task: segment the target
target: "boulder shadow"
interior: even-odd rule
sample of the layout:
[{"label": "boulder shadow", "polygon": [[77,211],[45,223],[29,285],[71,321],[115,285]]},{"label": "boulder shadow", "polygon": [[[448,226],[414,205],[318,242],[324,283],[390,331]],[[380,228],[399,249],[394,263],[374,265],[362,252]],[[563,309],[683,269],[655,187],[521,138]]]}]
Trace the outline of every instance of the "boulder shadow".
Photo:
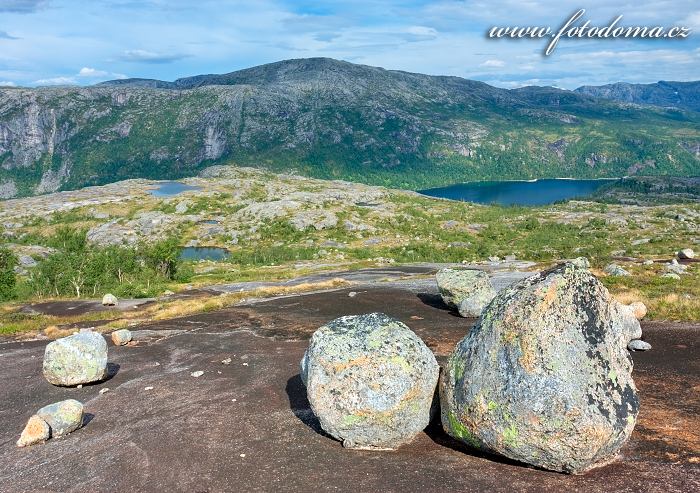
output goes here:
[{"label": "boulder shadow", "polygon": [[334,439],[322,429],[319,421],[311,409],[310,404],[307,398],[306,388],[301,379],[300,373],[288,379],[285,390],[288,396],[290,409],[299,420],[315,432],[322,436]]},{"label": "boulder shadow", "polygon": [[442,427],[440,414],[439,413],[430,421],[429,425],[425,428],[424,432],[435,444],[473,457],[480,458],[496,463],[530,469],[537,470],[544,470],[526,463],[525,463],[492,453],[482,451],[455,439],[446,433]]},{"label": "boulder shadow", "polygon": [[419,293],[416,295],[422,303],[433,308],[444,311],[448,312],[452,316],[462,318],[457,311],[449,306],[444,302],[439,294],[423,293]]},{"label": "boulder shadow", "polygon": [[107,363],[107,370],[106,374],[104,378],[98,381],[82,384],[83,387],[97,386],[105,383],[112,379],[119,371],[120,365],[116,363]]},{"label": "boulder shadow", "polygon": [[84,427],[94,419],[95,415],[91,413],[84,413],[83,415],[81,427]]}]

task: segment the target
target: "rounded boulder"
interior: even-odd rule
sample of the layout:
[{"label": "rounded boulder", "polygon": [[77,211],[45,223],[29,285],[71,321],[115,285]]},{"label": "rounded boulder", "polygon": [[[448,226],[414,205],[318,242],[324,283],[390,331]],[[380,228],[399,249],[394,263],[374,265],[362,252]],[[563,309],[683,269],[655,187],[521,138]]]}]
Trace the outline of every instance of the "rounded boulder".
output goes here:
[{"label": "rounded boulder", "polygon": [[106,340],[102,335],[91,331],[82,331],[76,334],[51,342],[46,347],[43,363],[43,374],[49,383],[61,386],[71,386],[85,384],[102,380],[107,374],[107,367],[108,353]]},{"label": "rounded boulder", "polygon": [[458,344],[448,360],[440,384],[442,424],[447,433],[471,446],[543,468],[568,473],[579,473],[611,461],[632,433],[639,409],[637,392],[631,374],[633,364],[626,345],[641,336],[641,329],[633,310],[614,301],[604,286],[580,264],[568,263],[524,280],[500,292],[484,312],[480,320]]},{"label": "rounded boulder", "polygon": [[488,274],[482,271],[476,270],[443,268],[435,276],[440,294],[445,304],[459,312],[462,317],[479,317],[483,309],[494,297],[496,293],[490,283]]},{"label": "rounded boulder", "polygon": [[324,431],[342,442],[345,447],[365,449],[394,449],[411,440],[428,425],[439,372],[439,367],[432,352],[417,335],[401,322],[381,313],[342,317],[329,322],[314,333],[301,364],[301,377],[307,388],[308,400]]}]

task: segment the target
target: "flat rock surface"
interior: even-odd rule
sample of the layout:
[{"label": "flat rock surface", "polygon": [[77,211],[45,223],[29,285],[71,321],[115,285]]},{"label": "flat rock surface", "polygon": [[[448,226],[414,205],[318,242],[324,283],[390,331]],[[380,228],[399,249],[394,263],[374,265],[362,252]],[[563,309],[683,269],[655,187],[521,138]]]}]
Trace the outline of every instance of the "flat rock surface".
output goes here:
[{"label": "flat rock surface", "polygon": [[[46,342],[0,342],[0,483],[4,492],[37,491],[398,491],[589,491],[698,491],[700,481],[700,324],[643,323],[644,338],[654,346],[650,352],[634,353],[634,378],[640,391],[641,409],[638,423],[618,462],[577,477],[533,469],[501,458],[482,455],[449,438],[435,422],[411,443],[394,452],[352,451],[322,434],[306,398],[297,367],[313,331],[325,322],[342,315],[381,311],[408,324],[436,354],[440,363],[475,321],[452,315],[434,293],[422,294],[411,289],[386,286],[344,290],[287,297],[190,317],[144,325],[135,346],[110,348],[110,376],[107,381],[78,389],[53,387],[41,376],[41,361]],[[14,445],[31,413],[44,405],[70,397],[85,404],[85,427],[67,436],[22,450]],[[205,372],[199,379],[189,376],[193,371]],[[231,364],[220,363],[230,356]],[[349,299],[350,290],[359,294]]]}]

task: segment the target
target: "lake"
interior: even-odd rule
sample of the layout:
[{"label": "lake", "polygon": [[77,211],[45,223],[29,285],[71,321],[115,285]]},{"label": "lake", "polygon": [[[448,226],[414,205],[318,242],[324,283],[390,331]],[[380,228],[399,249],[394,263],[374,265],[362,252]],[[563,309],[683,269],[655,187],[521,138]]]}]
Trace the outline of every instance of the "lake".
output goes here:
[{"label": "lake", "polygon": [[229,255],[228,250],[216,247],[186,247],[181,250],[180,257],[181,260],[194,261],[204,260],[217,261],[225,260]]},{"label": "lake", "polygon": [[163,182],[159,187],[150,191],[151,195],[158,197],[164,197],[173,196],[188,190],[199,190],[200,187],[189,185],[183,183],[177,182]]},{"label": "lake", "polygon": [[600,180],[582,179],[578,180],[558,179],[544,179],[535,181],[493,181],[461,183],[444,187],[422,190],[418,192],[428,196],[486,204],[514,205],[533,206],[550,204],[558,201],[585,197],[595,192],[598,188],[612,180]]}]

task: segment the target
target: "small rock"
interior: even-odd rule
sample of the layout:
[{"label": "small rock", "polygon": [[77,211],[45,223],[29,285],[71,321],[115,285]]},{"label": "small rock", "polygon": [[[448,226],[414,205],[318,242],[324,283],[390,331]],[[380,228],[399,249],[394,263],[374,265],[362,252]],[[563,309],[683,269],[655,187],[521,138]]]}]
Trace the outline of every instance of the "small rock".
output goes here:
[{"label": "small rock", "polygon": [[108,357],[107,344],[103,336],[95,332],[90,331],[82,332],[51,342],[46,347],[43,363],[43,373],[48,382],[54,385],[69,386],[90,383],[104,379],[107,374],[107,361]]},{"label": "small rock", "polygon": [[112,294],[108,293],[103,296],[102,303],[103,306],[116,306],[118,303],[118,299]]},{"label": "small rock", "polygon": [[99,395],[100,393],[101,395],[106,393],[110,391],[110,389],[108,388],[104,388],[99,391]]},{"label": "small rock", "polygon": [[675,273],[669,272],[670,273],[666,273],[661,276],[663,278],[667,278],[676,280],[680,280],[681,279],[679,275]]},{"label": "small rock", "polygon": [[74,399],[67,399],[41,408],[36,414],[49,424],[51,431],[51,437],[58,437],[72,432],[82,426],[83,416],[83,404]]},{"label": "small rock", "polygon": [[145,389],[143,390],[148,391],[153,390],[154,387],[152,386],[147,386],[143,388]]},{"label": "small rock", "polygon": [[619,265],[613,263],[608,265],[604,269],[605,273],[611,276],[630,276],[630,273]]},{"label": "small rock", "polygon": [[19,255],[18,258],[19,263],[22,267],[33,268],[31,267],[36,267],[38,264],[36,260],[32,257],[28,255]]},{"label": "small rock", "polygon": [[435,275],[439,291],[444,302],[452,308],[456,308],[462,317],[478,317],[485,306],[492,300],[496,293],[490,283],[488,274],[482,271],[477,270],[444,268]]},{"label": "small rock", "polygon": [[666,264],[665,269],[668,272],[681,275],[686,273],[688,267],[687,265],[679,264],[677,260],[673,259],[669,264]]},{"label": "small rock", "polygon": [[493,263],[498,263],[500,262],[500,258],[497,256],[490,256],[489,255],[488,260]]},{"label": "small rock", "polygon": [[123,346],[129,343],[132,339],[132,333],[127,329],[122,329],[115,331],[111,334],[111,338],[114,344],[118,346]]},{"label": "small rock", "polygon": [[643,262],[642,265],[646,266],[653,265],[654,263],[654,261],[649,259]]},{"label": "small rock", "polygon": [[585,257],[579,257],[570,261],[572,262],[571,263],[576,266],[582,269],[588,269],[590,268],[590,264],[589,260]]},{"label": "small rock", "polygon": [[232,361],[232,358],[229,357],[225,359],[220,362],[225,365],[230,365]]},{"label": "small rock", "polygon": [[512,255],[507,255],[504,257],[504,261],[508,262],[512,262],[516,261],[516,256],[511,254]]},{"label": "small rock", "polygon": [[634,240],[631,242],[631,245],[636,246],[643,245],[641,244],[646,244],[650,242],[650,238],[644,238],[640,239]]},{"label": "small rock", "polygon": [[634,302],[628,306],[631,308],[634,315],[637,320],[642,320],[646,316],[647,312],[647,308],[645,304],[641,302]]},{"label": "small rock", "polygon": [[191,373],[191,376],[197,378],[203,375],[204,373],[204,372],[200,370],[201,371],[196,371]]},{"label": "small rock", "polygon": [[690,248],[686,248],[677,252],[677,257],[680,259],[694,259],[696,255],[695,254],[694,250]]},{"label": "small rock", "polygon": [[353,298],[356,296],[357,296],[357,292],[352,291],[348,293],[348,297]]},{"label": "small rock", "polygon": [[318,418],[323,430],[343,443],[344,447],[366,449],[393,449],[411,440],[428,425],[439,369],[433,353],[406,325],[381,313],[341,317],[319,328],[313,335],[301,363],[301,378],[307,388],[307,395],[313,411]]},{"label": "small rock", "polygon": [[19,439],[16,443],[18,447],[23,447],[33,445],[39,443],[44,442],[50,438],[50,428],[47,422],[39,416],[33,415],[28,421]]},{"label": "small rock", "polygon": [[639,339],[635,339],[635,340],[630,341],[627,346],[629,350],[634,351],[646,351],[651,349],[652,347],[650,344],[645,341]]}]

